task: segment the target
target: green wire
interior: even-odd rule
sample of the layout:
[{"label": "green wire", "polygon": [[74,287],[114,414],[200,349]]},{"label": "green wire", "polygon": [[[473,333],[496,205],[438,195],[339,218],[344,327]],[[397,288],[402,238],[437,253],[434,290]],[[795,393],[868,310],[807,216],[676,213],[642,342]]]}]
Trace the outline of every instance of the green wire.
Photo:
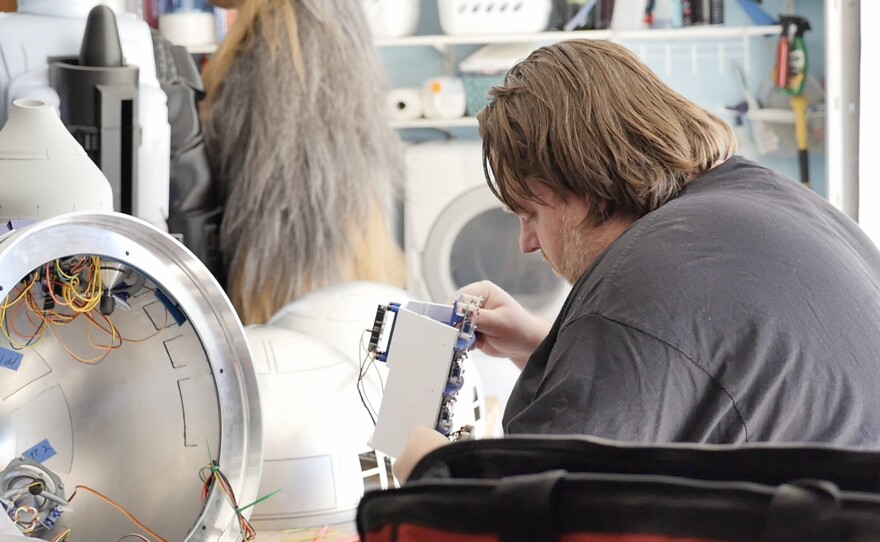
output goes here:
[{"label": "green wire", "polygon": [[[280,488],[266,495],[247,505],[240,507],[235,510],[239,514],[243,511],[260,503],[272,497],[282,491]],[[212,473],[221,472],[216,461],[214,461],[210,449],[210,445],[206,435],[206,447],[208,452],[210,465],[209,466]]]},{"label": "green wire", "polygon": [[281,489],[278,489],[258,499],[250,504],[241,507],[236,510],[239,513],[268,499],[272,497],[282,491]]}]

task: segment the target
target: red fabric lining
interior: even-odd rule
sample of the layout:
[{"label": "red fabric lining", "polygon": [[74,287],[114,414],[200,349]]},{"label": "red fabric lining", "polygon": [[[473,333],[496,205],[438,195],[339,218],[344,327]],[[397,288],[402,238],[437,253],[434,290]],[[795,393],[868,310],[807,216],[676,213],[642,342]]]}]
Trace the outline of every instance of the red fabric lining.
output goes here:
[{"label": "red fabric lining", "polygon": [[[497,542],[496,536],[491,534],[457,533],[417,525],[403,524],[398,526],[386,525],[380,529],[368,532],[362,540],[364,542]],[[560,536],[559,541],[564,542],[718,542],[709,539],[699,538],[685,538],[648,534],[567,533]]]}]

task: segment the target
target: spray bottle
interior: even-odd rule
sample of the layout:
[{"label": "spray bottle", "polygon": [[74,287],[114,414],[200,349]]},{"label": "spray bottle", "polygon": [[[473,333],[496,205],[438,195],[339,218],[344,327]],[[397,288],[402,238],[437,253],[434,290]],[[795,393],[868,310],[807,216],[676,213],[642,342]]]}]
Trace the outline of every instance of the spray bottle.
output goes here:
[{"label": "spray bottle", "polygon": [[[781,16],[780,21],[782,33],[777,51],[777,72],[776,87],[794,96],[801,95],[805,86],[807,71],[807,56],[804,38],[804,32],[811,29],[809,22],[804,17],[792,16]],[[780,52],[784,48],[786,54],[780,59]],[[780,73],[784,67],[786,73]]]},{"label": "spray bottle", "polygon": [[781,16],[782,35],[777,48],[777,62],[774,81],[777,88],[791,95],[791,107],[795,114],[795,137],[798,149],[800,177],[803,184],[809,186],[808,141],[808,133],[807,116],[808,100],[803,94],[807,77],[807,54],[803,36],[805,31],[811,29],[808,21],[804,17],[790,16]]}]

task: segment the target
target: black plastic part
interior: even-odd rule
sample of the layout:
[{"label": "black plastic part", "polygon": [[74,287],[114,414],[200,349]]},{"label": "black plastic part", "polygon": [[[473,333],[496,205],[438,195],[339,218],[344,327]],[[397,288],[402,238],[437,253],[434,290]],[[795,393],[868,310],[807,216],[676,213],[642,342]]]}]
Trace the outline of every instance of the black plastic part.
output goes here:
[{"label": "black plastic part", "polygon": [[809,154],[808,150],[800,150],[798,154],[799,154],[799,166],[800,180],[804,185],[809,187]]},{"label": "black plastic part", "polygon": [[368,350],[372,352],[377,352],[378,350],[381,334],[384,324],[385,315],[388,309],[387,305],[378,305],[377,310],[375,315],[368,346]]},{"label": "black plastic part", "polygon": [[198,102],[204,98],[204,86],[198,69],[191,55],[182,47],[173,45],[156,31],[152,33],[157,72],[161,88],[167,95],[169,120],[171,131],[170,150],[169,214],[167,221],[169,232],[180,236],[182,241],[206,266],[222,285],[226,282],[219,243],[220,226],[223,210],[219,203],[216,184],[211,173],[198,112]]},{"label": "black plastic part", "polygon": [[139,71],[137,67],[123,65],[122,54],[115,17],[110,9],[99,4],[90,13],[79,57],[63,57],[49,58],[49,84],[59,93],[61,119],[109,181],[113,195],[113,209],[131,215],[135,206],[134,199],[137,192],[137,150],[140,144],[140,127],[138,123],[138,87]]},{"label": "black plastic part", "polygon": [[90,11],[87,20],[79,57],[79,65],[91,67],[123,67],[125,64],[114,13],[108,6],[98,5]]},{"label": "black plastic part", "polygon": [[102,296],[100,302],[100,311],[102,315],[108,316],[112,314],[115,308],[115,300],[109,292],[105,292]]}]

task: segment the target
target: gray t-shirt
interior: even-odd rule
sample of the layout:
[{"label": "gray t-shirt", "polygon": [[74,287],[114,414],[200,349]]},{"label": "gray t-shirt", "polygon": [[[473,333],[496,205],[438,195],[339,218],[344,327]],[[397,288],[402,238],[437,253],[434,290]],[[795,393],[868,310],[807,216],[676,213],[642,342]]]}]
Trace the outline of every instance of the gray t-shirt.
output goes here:
[{"label": "gray t-shirt", "polygon": [[593,263],[576,284],[548,336],[532,355],[512,392],[503,421],[507,433],[586,434],[627,441],[735,443],[765,441],[825,442],[856,446],[880,447],[880,253],[854,222],[802,185],[740,157],[734,157],[692,182],[678,197],[637,221]]}]

